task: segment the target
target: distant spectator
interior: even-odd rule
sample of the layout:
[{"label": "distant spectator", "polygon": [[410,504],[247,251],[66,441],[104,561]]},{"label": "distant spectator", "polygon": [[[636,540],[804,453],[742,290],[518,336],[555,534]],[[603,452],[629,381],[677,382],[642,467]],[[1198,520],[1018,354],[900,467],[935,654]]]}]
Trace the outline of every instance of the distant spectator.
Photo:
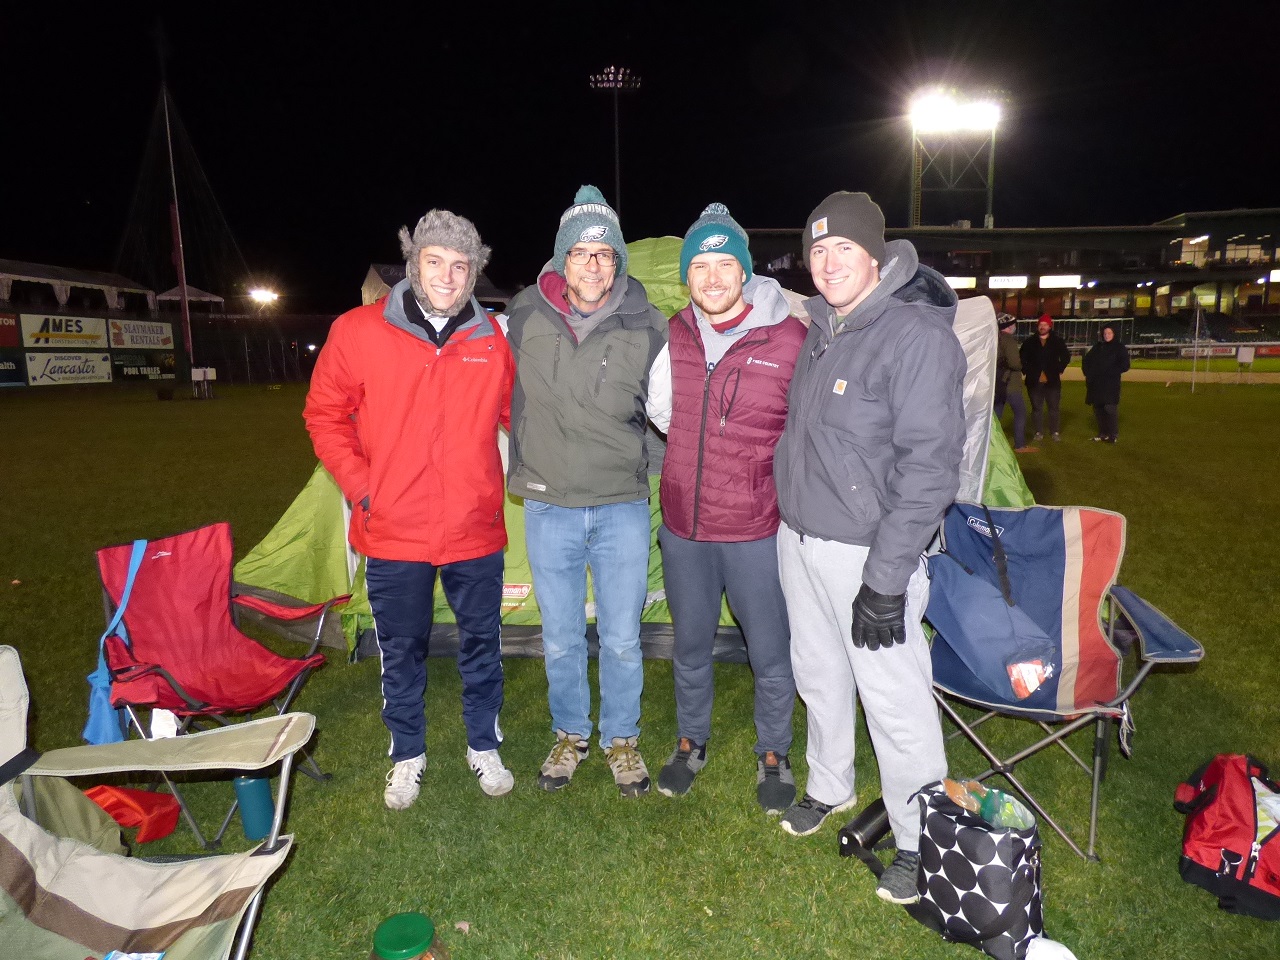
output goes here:
[{"label": "distant spectator", "polygon": [[1016,318],[1006,313],[998,314],[999,330],[994,405],[994,414],[997,421],[1001,420],[1006,404],[1012,408],[1015,448],[1016,453],[1037,452],[1038,448],[1027,446],[1025,433],[1027,412],[1021,376],[1022,366],[1016,334]]},{"label": "distant spectator", "polygon": [[1091,347],[1082,360],[1082,367],[1086,382],[1086,403],[1093,406],[1098,426],[1098,434],[1093,437],[1094,441],[1116,443],[1118,436],[1118,406],[1120,398],[1122,374],[1130,370],[1130,358],[1126,346],[1118,339],[1112,326],[1106,324],[1101,331],[1101,339]]},{"label": "distant spectator", "polygon": [[1048,408],[1048,429],[1054,441],[1060,441],[1060,415],[1061,375],[1070,363],[1070,354],[1064,340],[1053,331],[1053,320],[1047,313],[1039,318],[1037,335],[1024,341],[1019,349],[1025,381],[1030,398],[1035,421],[1034,441],[1043,439],[1045,431],[1045,409]]}]

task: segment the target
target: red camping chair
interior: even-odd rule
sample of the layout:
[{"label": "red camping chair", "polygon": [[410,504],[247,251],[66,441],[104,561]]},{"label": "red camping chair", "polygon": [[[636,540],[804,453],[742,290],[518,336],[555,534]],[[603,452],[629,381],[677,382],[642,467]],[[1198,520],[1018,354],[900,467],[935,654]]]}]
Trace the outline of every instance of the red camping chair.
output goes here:
[{"label": "red camping chair", "polygon": [[[250,597],[232,598],[232,541],[229,523],[221,522],[147,543],[123,614],[124,636],[108,635],[103,649],[111,678],[111,705],[125,709],[133,726],[143,738],[150,738],[138,710],[167,709],[179,718],[179,731],[230,723],[229,715],[249,715],[271,704],[280,715],[287,711],[309,673],[326,661],[317,651],[328,612],[350,598],[344,595],[310,606],[290,607]],[[288,623],[317,617],[317,628],[305,657],[282,657],[239,631],[233,617],[233,603],[241,603],[272,619]],[[108,621],[114,615],[125,591],[133,545],[125,544],[96,551]],[[204,839],[179,793],[175,790],[185,817],[203,844]],[[318,780],[328,779],[307,753],[309,768],[300,768]],[[205,847],[217,846],[235,811],[234,804],[215,838]]]}]

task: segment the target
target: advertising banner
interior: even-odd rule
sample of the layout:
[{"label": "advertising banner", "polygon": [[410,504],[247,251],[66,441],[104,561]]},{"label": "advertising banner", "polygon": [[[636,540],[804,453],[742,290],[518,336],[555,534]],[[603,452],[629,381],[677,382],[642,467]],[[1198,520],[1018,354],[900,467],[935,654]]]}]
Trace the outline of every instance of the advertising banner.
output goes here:
[{"label": "advertising banner", "polygon": [[24,352],[19,349],[0,348],[0,388],[14,386],[26,386],[26,369]]},{"label": "advertising banner", "polygon": [[68,317],[28,314],[21,314],[21,323],[24,347],[38,347],[94,349],[107,347],[107,321],[101,318]]},{"label": "advertising banner", "polygon": [[1266,357],[1280,356],[1280,345],[1263,345],[1255,348],[1256,356],[1268,356]]},{"label": "advertising banner", "polygon": [[22,347],[21,338],[19,334],[18,319],[16,315],[12,314],[0,313],[0,348]]},{"label": "advertising banner", "polygon": [[[138,351],[112,351],[112,372],[114,380],[173,380],[176,376],[175,353],[170,350],[142,350]],[[114,328],[112,335],[114,341]]]},{"label": "advertising banner", "polygon": [[1180,355],[1185,358],[1197,357],[1201,358],[1212,357],[1232,357],[1236,355],[1237,348],[1233,346],[1206,346],[1198,348],[1188,347],[1181,348]]},{"label": "advertising banner", "polygon": [[111,382],[111,357],[106,353],[67,353],[49,352],[37,353],[27,352],[26,357],[27,381],[31,386]]},{"label": "advertising banner", "polygon": [[174,344],[171,324],[164,322],[113,319],[109,321],[110,343],[111,348],[139,348],[161,350],[174,350]]}]

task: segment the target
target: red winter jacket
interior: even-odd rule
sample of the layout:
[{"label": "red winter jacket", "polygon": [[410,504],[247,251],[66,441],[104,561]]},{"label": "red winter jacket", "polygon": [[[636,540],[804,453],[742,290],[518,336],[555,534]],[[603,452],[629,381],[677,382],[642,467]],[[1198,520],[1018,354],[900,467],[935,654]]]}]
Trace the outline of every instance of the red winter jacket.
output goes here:
[{"label": "red winter jacket", "polygon": [[[334,322],[313,372],[303,415],[316,452],[352,505],[349,539],[352,547],[365,555],[388,560],[422,561],[437,565],[471,559],[501,550],[507,543],[503,511],[505,482],[497,440],[498,425],[509,426],[514,361],[500,325],[473,301],[476,317],[459,328],[439,350],[404,318],[401,283],[384,299],[345,313]],[[368,495],[369,510],[360,504]]]},{"label": "red winter jacket", "polygon": [[672,414],[662,472],[660,494],[663,522],[675,534],[685,539],[722,542],[745,542],[775,535],[780,521],[773,472],[774,449],[784,427],[787,411],[787,394],[797,355],[807,333],[803,322],[792,316],[750,330],[732,345],[710,373],[696,317],[688,305],[669,322],[672,389]]}]

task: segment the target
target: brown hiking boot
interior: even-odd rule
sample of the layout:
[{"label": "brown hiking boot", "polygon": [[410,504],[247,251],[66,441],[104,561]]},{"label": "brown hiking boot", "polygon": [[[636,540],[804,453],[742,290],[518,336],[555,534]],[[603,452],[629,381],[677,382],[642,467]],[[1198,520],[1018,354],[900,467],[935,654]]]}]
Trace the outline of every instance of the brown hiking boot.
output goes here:
[{"label": "brown hiking boot", "polygon": [[555,791],[566,785],[572,779],[577,766],[589,755],[589,743],[578,734],[569,734],[561,730],[556,730],[557,740],[546,760],[541,767],[538,782],[539,787],[547,791]]},{"label": "brown hiking boot", "polygon": [[605,749],[606,759],[613,774],[615,782],[623,796],[639,796],[649,791],[650,780],[647,768],[636,746],[638,738],[634,736],[627,738],[614,738],[611,745]]}]

